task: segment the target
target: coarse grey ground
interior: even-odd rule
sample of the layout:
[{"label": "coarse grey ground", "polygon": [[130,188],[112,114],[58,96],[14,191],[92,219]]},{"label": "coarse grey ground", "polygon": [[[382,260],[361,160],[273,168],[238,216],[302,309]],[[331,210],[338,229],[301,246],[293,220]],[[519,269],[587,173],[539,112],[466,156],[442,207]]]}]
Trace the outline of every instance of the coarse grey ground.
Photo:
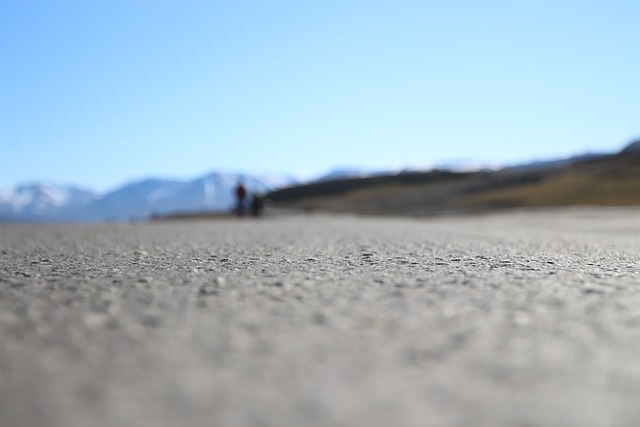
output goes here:
[{"label": "coarse grey ground", "polygon": [[141,426],[350,426],[599,426],[640,426],[640,209],[579,209],[431,219],[408,219],[304,216],[123,225],[0,227],[0,425],[8,427]]}]

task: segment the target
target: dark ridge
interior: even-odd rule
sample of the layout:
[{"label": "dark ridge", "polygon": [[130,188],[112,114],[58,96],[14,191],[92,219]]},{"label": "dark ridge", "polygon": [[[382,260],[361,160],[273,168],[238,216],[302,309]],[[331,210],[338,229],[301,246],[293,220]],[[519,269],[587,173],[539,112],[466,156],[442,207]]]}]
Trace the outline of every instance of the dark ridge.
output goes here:
[{"label": "dark ridge", "polygon": [[438,182],[456,180],[473,177],[478,177],[488,174],[485,172],[478,172],[460,173],[448,171],[436,171],[427,172],[415,172],[359,178],[347,178],[328,181],[323,181],[281,189],[272,192],[267,195],[268,199],[276,203],[311,197],[333,196],[342,194],[357,190],[361,190],[375,187],[392,186],[400,186],[435,183]]}]

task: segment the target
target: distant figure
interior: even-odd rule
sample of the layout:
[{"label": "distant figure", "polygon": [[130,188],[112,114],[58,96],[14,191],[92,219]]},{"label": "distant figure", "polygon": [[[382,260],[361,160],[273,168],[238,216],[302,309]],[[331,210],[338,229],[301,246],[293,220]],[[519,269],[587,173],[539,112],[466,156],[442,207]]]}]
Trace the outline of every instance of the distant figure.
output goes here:
[{"label": "distant figure", "polygon": [[236,209],[236,213],[239,217],[244,216],[245,203],[244,202],[246,195],[246,190],[242,183],[240,182],[239,182],[235,190],[235,194],[237,201]]},{"label": "distant figure", "polygon": [[262,211],[264,207],[264,198],[259,194],[254,192],[250,206],[250,208],[251,214],[255,217],[259,217],[262,213]]}]

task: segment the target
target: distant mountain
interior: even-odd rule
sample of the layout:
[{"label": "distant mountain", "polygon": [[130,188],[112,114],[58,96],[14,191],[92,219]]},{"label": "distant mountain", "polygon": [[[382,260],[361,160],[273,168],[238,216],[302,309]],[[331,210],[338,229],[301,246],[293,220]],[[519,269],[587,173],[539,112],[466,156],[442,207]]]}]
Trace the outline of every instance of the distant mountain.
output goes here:
[{"label": "distant mountain", "polygon": [[630,143],[620,151],[621,154],[627,154],[640,153],[640,140],[637,140]]},{"label": "distant mountain", "polygon": [[95,202],[99,197],[95,192],[70,186],[60,186],[49,183],[29,183],[0,193],[0,218],[11,220],[36,220],[40,218],[49,218],[54,219],[74,217],[75,212],[79,211]]},{"label": "distant mountain", "polygon": [[189,181],[150,179],[129,183],[102,196],[88,190],[49,184],[32,184],[20,186],[0,194],[0,220],[9,221],[39,222],[58,221],[91,221],[144,219],[154,215],[163,215],[187,212],[221,212],[229,210],[234,204],[233,188],[241,181],[250,193],[266,193],[275,189],[297,184],[296,180],[290,177],[275,175],[254,175],[234,173],[211,173],[205,176]]},{"label": "distant mountain", "polygon": [[578,155],[561,159],[545,160],[534,161],[504,168],[504,170],[515,171],[529,171],[545,169],[559,169],[564,168],[576,163],[591,160],[595,160],[610,156],[610,154],[605,154],[585,153],[587,154]]},{"label": "distant mountain", "polygon": [[374,171],[374,170],[362,167],[346,167],[344,168],[340,168],[334,169],[327,173],[314,180],[317,182],[321,182],[345,179],[360,178],[371,177],[371,176],[391,174],[393,172],[385,171]]},{"label": "distant mountain", "polygon": [[235,204],[233,192],[238,182],[242,182],[249,193],[265,193],[274,189],[288,186],[297,183],[294,179],[281,176],[260,176],[244,174],[220,173],[212,173],[191,181],[182,181],[151,179],[130,183],[107,194],[98,200],[87,209],[85,217],[92,220],[113,219],[118,220],[136,218],[146,218],[152,215],[164,215],[191,212],[218,212],[227,211]]},{"label": "distant mountain", "polygon": [[348,167],[335,169],[310,182],[323,182],[350,179],[355,179],[404,174],[408,174],[423,173],[437,170],[455,172],[466,172],[489,171],[500,169],[498,166],[475,162],[464,162],[459,162],[437,163],[426,165],[419,165],[409,166],[402,168],[382,170],[364,167]]}]

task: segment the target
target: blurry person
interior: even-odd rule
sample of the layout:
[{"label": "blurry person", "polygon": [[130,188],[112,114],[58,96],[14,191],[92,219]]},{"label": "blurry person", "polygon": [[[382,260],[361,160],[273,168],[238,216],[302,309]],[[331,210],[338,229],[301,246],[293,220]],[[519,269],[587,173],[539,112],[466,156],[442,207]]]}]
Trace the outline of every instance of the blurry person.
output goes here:
[{"label": "blurry person", "polygon": [[255,217],[261,216],[264,205],[264,201],[263,197],[259,194],[254,192],[250,206],[250,208],[251,214]]},{"label": "blurry person", "polygon": [[245,207],[244,202],[246,195],[246,190],[244,186],[241,182],[239,182],[235,189],[235,194],[237,202],[236,207],[236,213],[238,217],[244,216],[244,209]]}]

